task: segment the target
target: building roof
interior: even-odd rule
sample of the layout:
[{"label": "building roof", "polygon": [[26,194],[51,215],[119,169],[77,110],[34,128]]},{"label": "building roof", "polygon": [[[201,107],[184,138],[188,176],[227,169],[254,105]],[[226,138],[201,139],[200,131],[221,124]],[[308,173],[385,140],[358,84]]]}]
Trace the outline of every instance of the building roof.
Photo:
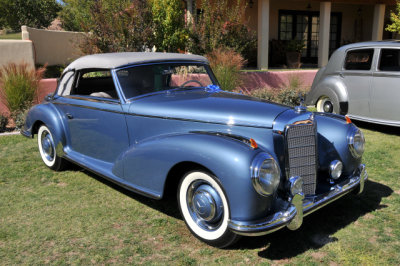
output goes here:
[{"label": "building roof", "polygon": [[96,68],[101,69],[112,69],[134,64],[148,63],[152,62],[173,61],[196,61],[202,63],[208,63],[208,60],[203,56],[187,54],[171,53],[142,52],[123,52],[121,53],[112,53],[96,54],[84,56],[77,59],[70,64],[63,72],[73,69],[77,70],[84,69]]}]

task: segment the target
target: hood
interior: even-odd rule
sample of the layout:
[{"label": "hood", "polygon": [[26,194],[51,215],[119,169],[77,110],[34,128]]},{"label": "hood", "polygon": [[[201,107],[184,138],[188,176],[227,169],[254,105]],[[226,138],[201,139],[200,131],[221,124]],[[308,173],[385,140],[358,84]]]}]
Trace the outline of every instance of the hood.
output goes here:
[{"label": "hood", "polygon": [[145,96],[132,101],[129,112],[138,115],[165,118],[184,120],[198,122],[203,122],[232,125],[233,126],[242,126],[272,128],[273,121],[279,114],[291,108],[265,101],[240,94],[225,92],[209,92],[201,89],[184,90],[165,92]]}]

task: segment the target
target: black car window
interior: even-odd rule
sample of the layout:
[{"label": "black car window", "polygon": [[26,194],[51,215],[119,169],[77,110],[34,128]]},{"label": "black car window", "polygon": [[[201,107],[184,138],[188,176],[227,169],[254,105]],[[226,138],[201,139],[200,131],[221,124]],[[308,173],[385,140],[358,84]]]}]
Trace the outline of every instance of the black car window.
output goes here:
[{"label": "black car window", "polygon": [[109,70],[86,70],[80,72],[73,88],[70,95],[79,95],[110,99],[118,99],[118,97],[113,81],[111,74]]},{"label": "black car window", "polygon": [[348,70],[370,70],[372,62],[374,51],[373,49],[364,49],[360,50],[353,50],[348,52],[346,56],[344,69]]},{"label": "black car window", "polygon": [[378,69],[382,71],[400,71],[400,49],[382,49],[381,52],[379,65]]}]

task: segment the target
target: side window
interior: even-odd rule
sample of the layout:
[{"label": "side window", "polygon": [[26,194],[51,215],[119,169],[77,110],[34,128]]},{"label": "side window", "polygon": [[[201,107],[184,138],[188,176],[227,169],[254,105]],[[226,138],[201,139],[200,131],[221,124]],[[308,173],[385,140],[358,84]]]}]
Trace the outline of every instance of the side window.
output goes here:
[{"label": "side window", "polygon": [[370,70],[372,62],[374,51],[373,49],[364,49],[360,50],[353,50],[348,52],[346,56],[344,69],[348,70]]},{"label": "side window", "polygon": [[75,73],[74,71],[70,71],[66,73],[60,81],[58,88],[58,92],[57,93],[62,96],[70,95]]},{"label": "side window", "polygon": [[75,85],[71,91],[70,95],[90,96],[93,97],[112,99],[118,99],[117,93],[115,88],[111,74],[110,70],[83,70],[77,73],[77,77]]},{"label": "side window", "polygon": [[379,65],[378,69],[381,71],[400,71],[400,49],[382,49],[381,52],[380,58]]}]

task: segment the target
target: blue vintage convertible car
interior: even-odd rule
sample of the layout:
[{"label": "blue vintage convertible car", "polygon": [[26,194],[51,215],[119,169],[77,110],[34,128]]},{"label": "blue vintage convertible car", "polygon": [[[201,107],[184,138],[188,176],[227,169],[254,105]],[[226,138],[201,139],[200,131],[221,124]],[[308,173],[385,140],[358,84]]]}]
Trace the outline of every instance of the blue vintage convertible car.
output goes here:
[{"label": "blue vintage convertible car", "polygon": [[39,152],[44,163],[53,170],[61,170],[69,160],[127,189],[159,200],[170,191],[177,194],[178,205],[184,220],[192,233],[206,243],[219,247],[225,247],[235,242],[239,235],[263,235],[285,227],[294,230],[301,226],[304,216],[352,191],[360,193],[367,178],[365,167],[361,162],[364,149],[364,138],[362,133],[349,119],[339,115],[307,112],[303,106],[292,108],[221,90],[206,58],[194,55],[159,53],[111,53],[85,56],[76,60],[65,69],[55,93],[46,97],[43,103],[35,106],[29,111],[22,134],[31,138],[37,134]]}]

